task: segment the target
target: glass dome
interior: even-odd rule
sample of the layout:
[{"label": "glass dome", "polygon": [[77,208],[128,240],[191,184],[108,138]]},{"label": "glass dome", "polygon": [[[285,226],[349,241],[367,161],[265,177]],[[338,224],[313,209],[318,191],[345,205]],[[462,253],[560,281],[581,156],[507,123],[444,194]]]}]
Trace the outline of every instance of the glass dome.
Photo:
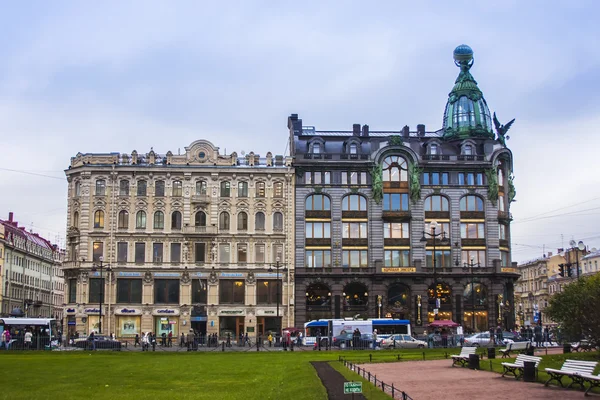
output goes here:
[{"label": "glass dome", "polygon": [[465,95],[459,97],[457,101],[453,103],[449,102],[447,104],[444,117],[444,129],[450,129],[456,131],[464,131],[478,128],[492,133],[491,114],[484,98],[483,97],[476,101],[471,100]]}]

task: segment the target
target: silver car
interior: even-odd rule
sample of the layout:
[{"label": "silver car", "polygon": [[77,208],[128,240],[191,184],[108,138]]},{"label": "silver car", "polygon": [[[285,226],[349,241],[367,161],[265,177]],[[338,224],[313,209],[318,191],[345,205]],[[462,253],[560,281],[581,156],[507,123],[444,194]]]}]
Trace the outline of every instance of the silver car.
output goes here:
[{"label": "silver car", "polygon": [[427,346],[426,342],[416,339],[409,335],[401,334],[394,334],[386,338],[381,341],[381,347],[384,348],[423,348]]}]

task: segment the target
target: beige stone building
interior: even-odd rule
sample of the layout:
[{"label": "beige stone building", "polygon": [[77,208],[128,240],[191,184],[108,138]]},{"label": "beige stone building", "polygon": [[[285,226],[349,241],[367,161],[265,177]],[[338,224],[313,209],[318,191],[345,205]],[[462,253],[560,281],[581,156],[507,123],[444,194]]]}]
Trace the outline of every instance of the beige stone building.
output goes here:
[{"label": "beige stone building", "polygon": [[515,302],[518,302],[515,308],[517,326],[531,325],[535,325],[540,322],[545,325],[550,322],[545,314],[544,310],[548,303],[549,298],[548,281],[548,265],[553,256],[549,253],[550,257],[546,256],[519,264],[517,268],[521,276],[515,285]]},{"label": "beige stone building", "polygon": [[201,335],[217,333],[222,337],[247,333],[251,337],[294,324],[293,217],[294,172],[288,159],[268,153],[264,159],[253,153],[240,157],[235,153],[223,156],[211,142],[200,140],[191,143],[180,156],[169,152],[162,156],[151,150],[146,154],[80,154],[73,158],[66,174],[69,182],[68,203],[67,265],[66,274],[68,292],[65,310],[71,333],[87,334],[91,331],[116,334],[120,339],[151,331],[158,335],[172,333],[175,338],[192,329]]}]

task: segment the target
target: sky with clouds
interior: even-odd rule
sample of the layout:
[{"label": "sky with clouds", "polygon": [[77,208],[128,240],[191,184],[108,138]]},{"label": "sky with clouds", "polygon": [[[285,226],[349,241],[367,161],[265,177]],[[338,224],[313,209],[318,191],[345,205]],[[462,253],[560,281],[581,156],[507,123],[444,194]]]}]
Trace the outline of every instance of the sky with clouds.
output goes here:
[{"label": "sky with clouds", "polygon": [[10,210],[21,224],[60,244],[65,237],[67,190],[63,171],[78,152],[148,152],[152,146],[159,154],[182,149],[196,139],[207,139],[225,151],[285,154],[288,135],[286,120],[289,113],[298,113],[305,123],[321,130],[350,130],[353,123],[369,124],[372,130],[395,130],[424,123],[429,131],[440,129],[446,100],[459,70],[452,63],[452,50],[461,43],[469,44],[475,51],[473,73],[489,105],[502,122],[515,118],[508,145],[514,153],[517,200],[512,207],[513,261],[523,261],[555,250],[575,238],[600,249],[600,180],[597,168],[600,118],[600,54],[598,50],[600,3],[593,1],[550,2],[545,1],[455,2],[380,1],[298,2],[285,1],[175,2],[133,1],[106,2],[38,1],[5,3],[0,18],[0,131],[3,157],[0,161],[0,218],[6,219]]}]

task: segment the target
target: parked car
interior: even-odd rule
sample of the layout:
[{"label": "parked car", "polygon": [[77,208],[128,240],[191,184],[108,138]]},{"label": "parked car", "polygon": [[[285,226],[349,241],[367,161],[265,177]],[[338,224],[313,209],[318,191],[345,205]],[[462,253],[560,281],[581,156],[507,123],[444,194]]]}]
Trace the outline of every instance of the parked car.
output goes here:
[{"label": "parked car", "polygon": [[[355,346],[353,334],[351,333],[344,333],[339,335],[332,338],[332,346],[343,348],[349,348]],[[373,335],[370,333],[362,333],[357,344],[357,348],[362,349],[373,348]],[[376,342],[376,347],[378,344]]]},{"label": "parked car", "polygon": [[[490,332],[481,332],[464,338],[464,346],[488,346],[490,343]],[[511,332],[505,331],[503,334],[503,344],[507,344],[519,341],[527,341],[527,339],[522,338],[518,335]],[[495,337],[494,340],[495,343]]]},{"label": "parked car", "polygon": [[394,334],[386,338],[381,341],[381,348],[423,348],[427,346],[426,341],[418,340],[409,335],[401,334]]},{"label": "parked car", "polygon": [[[107,336],[94,335],[95,349],[106,349],[121,350],[122,344],[120,341],[111,338]],[[81,338],[75,340],[75,347],[84,349],[89,350],[93,348],[93,346],[89,338]]]}]

